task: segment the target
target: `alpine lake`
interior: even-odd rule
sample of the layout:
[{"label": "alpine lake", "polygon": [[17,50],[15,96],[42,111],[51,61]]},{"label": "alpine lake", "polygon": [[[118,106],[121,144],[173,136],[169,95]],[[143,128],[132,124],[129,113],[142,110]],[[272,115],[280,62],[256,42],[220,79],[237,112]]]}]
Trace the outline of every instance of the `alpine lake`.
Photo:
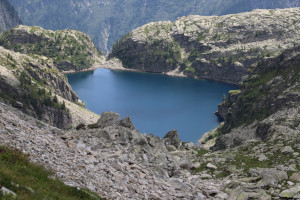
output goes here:
[{"label": "alpine lake", "polygon": [[129,116],[135,126],[141,133],[154,134],[155,136],[164,137],[169,130],[177,129],[181,140],[185,142],[192,142],[197,143],[203,134],[216,128],[219,123],[218,117],[214,113],[217,109],[218,104],[222,102],[223,95],[228,93],[229,90],[233,90],[239,88],[236,86],[217,82],[178,77],[174,77],[158,74],[143,73],[124,71],[116,71],[100,68],[93,71],[81,72],[67,75],[70,84],[79,97],[86,104],[86,108],[98,114],[109,111],[118,112],[123,117]]}]

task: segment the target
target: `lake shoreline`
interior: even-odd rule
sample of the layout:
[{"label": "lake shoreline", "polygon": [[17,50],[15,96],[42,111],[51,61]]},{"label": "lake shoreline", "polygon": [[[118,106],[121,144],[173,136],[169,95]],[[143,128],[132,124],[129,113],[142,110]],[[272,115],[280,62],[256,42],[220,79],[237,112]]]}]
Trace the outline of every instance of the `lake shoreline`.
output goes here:
[{"label": "lake shoreline", "polygon": [[76,70],[64,71],[61,73],[66,74],[72,74],[84,72],[93,71],[99,68],[101,68],[118,71],[126,71],[142,73],[159,74],[168,76],[172,77],[176,77],[189,78],[197,80],[205,80],[220,83],[227,84],[235,86],[239,86],[239,84],[237,84],[229,82],[219,81],[212,79],[207,79],[189,76],[182,73],[184,72],[178,72],[178,68],[172,71],[166,72],[157,73],[153,72],[149,72],[135,69],[130,69],[123,67],[120,61],[116,59],[111,59],[113,60],[108,60],[104,65],[96,66],[91,67],[91,68],[80,70],[74,71]]},{"label": "lake shoreline", "polygon": [[[179,133],[179,138],[183,141],[197,143],[202,134],[219,126],[218,119],[213,113],[216,109],[217,104],[221,101],[222,95],[235,88],[228,84],[221,84],[211,81],[200,81],[195,79],[178,77],[170,78],[165,77],[172,77],[158,74],[141,72],[133,70],[139,73],[127,73],[124,71],[134,71],[132,70],[124,70],[124,68],[111,67],[111,65],[99,65],[100,70],[96,70],[93,74],[85,73],[72,74],[68,75],[69,83],[78,95],[86,104],[88,109],[99,114],[103,112],[110,111],[120,113],[122,117],[130,116],[135,124],[137,129],[144,133],[152,133],[160,137],[164,137],[167,132],[173,129],[177,129]],[[120,72],[113,72],[113,70],[120,70]]]}]

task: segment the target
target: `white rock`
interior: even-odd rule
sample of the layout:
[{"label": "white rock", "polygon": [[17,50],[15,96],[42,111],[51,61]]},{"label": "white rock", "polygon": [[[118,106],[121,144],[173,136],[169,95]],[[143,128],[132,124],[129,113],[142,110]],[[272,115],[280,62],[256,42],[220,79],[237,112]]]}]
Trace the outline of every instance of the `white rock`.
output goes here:
[{"label": "white rock", "polygon": [[218,167],[210,163],[208,163],[206,167],[210,169],[212,169],[216,170],[217,168]]}]

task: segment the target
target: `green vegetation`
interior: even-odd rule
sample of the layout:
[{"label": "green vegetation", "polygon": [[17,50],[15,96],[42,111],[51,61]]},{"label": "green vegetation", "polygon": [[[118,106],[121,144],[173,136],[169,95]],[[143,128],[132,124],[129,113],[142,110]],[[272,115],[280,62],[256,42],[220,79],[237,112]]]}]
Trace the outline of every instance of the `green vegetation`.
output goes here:
[{"label": "green vegetation", "polygon": [[[274,67],[265,69],[261,71],[256,72],[255,71],[256,75],[250,77],[243,82],[242,88],[242,92],[238,90],[229,92],[233,94],[242,93],[238,102],[238,109],[236,113],[234,113],[234,118],[230,119],[230,123],[227,123],[226,127],[224,127],[226,130],[244,125],[250,124],[256,120],[260,121],[264,119],[276,111],[280,107],[272,105],[274,99],[281,95],[288,87],[292,85],[296,85],[299,80],[299,76],[300,70],[298,65],[291,65],[287,67],[280,67],[277,63]],[[276,85],[276,89],[271,85],[270,81],[276,77],[282,79],[280,85]],[[279,60],[284,60],[282,55]],[[260,70],[259,66],[256,70]]]},{"label": "green vegetation", "polygon": [[7,200],[13,200],[11,199],[20,200],[48,200],[52,199],[61,200],[97,200],[102,199],[97,194],[93,193],[86,189],[78,189],[75,187],[71,187],[66,185],[61,181],[57,179],[49,178],[54,175],[49,171],[45,169],[41,166],[31,163],[28,158],[28,155],[25,155],[19,151],[15,150],[2,146],[0,146],[0,185],[1,185],[16,193],[17,197],[15,198],[11,196],[4,196],[0,191],[0,199]]},{"label": "green vegetation", "polygon": [[184,70],[190,72],[195,73],[195,69],[191,67],[189,67]]},{"label": "green vegetation", "polygon": [[[249,169],[254,168],[273,168],[278,165],[289,162],[292,159],[296,157],[291,154],[282,153],[279,148],[275,151],[271,151],[274,147],[275,144],[280,145],[280,140],[266,143],[264,147],[264,151],[269,153],[265,153],[268,159],[263,161],[259,161],[257,154],[253,153],[255,147],[259,145],[264,143],[260,142],[256,142],[244,145],[240,147],[236,150],[230,150],[217,154],[204,150],[200,150],[202,151],[197,153],[199,157],[203,157],[204,154],[209,153],[211,157],[218,158],[225,158],[226,162],[222,164],[216,164],[218,168],[218,172],[208,169],[206,166],[208,162],[203,163],[199,168],[195,169],[193,173],[196,173],[205,171],[212,175],[216,174],[216,178],[222,178],[228,176],[234,172],[236,174],[240,173],[242,175],[247,175]],[[293,146],[298,143],[295,140],[294,144],[289,145]],[[295,148],[296,152],[300,153],[299,149]],[[297,170],[300,171],[299,167]]]},{"label": "green vegetation", "polygon": [[[26,39],[27,36],[19,35],[19,31],[17,29],[15,30],[6,32],[0,35],[0,45],[18,52],[29,54],[38,55],[42,55],[53,59],[54,64],[57,65],[57,68],[64,71],[71,70],[81,70],[86,68],[90,68],[95,62],[93,58],[92,53],[100,56],[102,53],[97,50],[93,45],[90,39],[84,34],[79,32],[67,30],[58,31],[54,32],[45,30],[39,27],[30,27],[29,33],[35,38],[30,40]],[[24,37],[22,42],[17,43],[14,39],[16,37]]]},{"label": "green vegetation", "polygon": [[[137,66],[143,66],[144,69],[150,69],[153,64],[158,62],[162,62],[161,65],[164,66],[168,67],[172,66],[174,67],[181,63],[182,62],[181,55],[181,49],[178,43],[174,41],[170,42],[162,40],[155,40],[148,43],[146,44],[150,46],[147,46],[144,51],[145,52],[141,52],[141,51],[129,54],[127,53],[127,49],[119,48],[114,48],[114,50],[110,56],[112,57],[116,57],[120,59],[125,67],[129,67],[130,68],[133,64]],[[152,58],[146,62],[145,63],[145,58]],[[125,39],[121,39],[120,42],[121,42]],[[119,43],[114,44],[119,46]],[[132,33],[128,34],[131,35]]]},{"label": "green vegetation", "polygon": [[211,132],[210,133],[201,143],[202,144],[206,144],[208,141],[218,137],[222,134],[222,126],[219,127],[215,130]]},{"label": "green vegetation", "polygon": [[[59,110],[66,110],[64,103],[59,103],[57,97],[57,96],[52,97],[51,93],[47,91],[43,88],[39,88],[37,84],[32,84],[32,78],[24,72],[22,72],[19,78],[21,84],[20,85],[21,89],[24,91],[22,95],[22,101],[25,105],[29,106],[30,105],[33,107],[39,118],[41,118],[42,112],[43,114],[43,109],[41,106],[51,107],[56,109]],[[34,80],[37,82],[39,81]]]},{"label": "green vegetation", "polygon": [[263,100],[266,94],[267,96],[267,90],[260,87],[262,85],[267,85],[265,84],[274,78],[280,73],[276,70],[276,69],[265,73],[262,76],[248,79],[249,80],[245,81],[246,89],[241,98],[241,101],[239,109],[236,120],[234,120],[234,122],[233,126],[236,127],[241,125],[242,124],[249,124],[253,122],[255,120],[261,120],[268,116],[271,113],[269,113],[271,106],[271,104],[265,104],[263,108],[259,109],[253,109],[253,105],[257,104],[262,98]]},{"label": "green vegetation", "polygon": [[240,91],[242,90],[230,90],[229,93],[231,95],[236,95],[242,92]]}]

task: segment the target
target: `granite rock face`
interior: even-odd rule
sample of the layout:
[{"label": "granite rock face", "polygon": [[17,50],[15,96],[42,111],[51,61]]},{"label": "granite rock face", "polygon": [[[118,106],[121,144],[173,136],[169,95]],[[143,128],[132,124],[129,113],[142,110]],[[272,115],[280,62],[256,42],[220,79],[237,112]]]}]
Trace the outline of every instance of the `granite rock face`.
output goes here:
[{"label": "granite rock face", "polygon": [[[295,47],[284,52],[278,57],[260,62],[249,78],[245,80],[241,86],[241,90],[233,95],[229,95],[228,100],[220,105],[218,114],[225,120],[223,126],[218,129],[222,133],[216,142],[215,149],[222,149],[242,144],[248,140],[254,139],[259,140],[268,140],[283,134],[291,135],[299,133],[299,108],[300,102],[299,81],[300,47]],[[281,149],[281,153],[291,154],[295,151],[291,146],[286,146]]]},{"label": "granite rock face", "polygon": [[237,84],[248,74],[247,70],[256,65],[258,61],[268,58],[276,57],[285,49],[291,48],[299,44],[299,23],[297,23],[299,13],[299,8],[289,8],[291,9],[263,10],[255,10],[250,12],[221,16],[201,16],[193,15],[180,18],[174,22],[169,21],[157,22],[153,22],[142,26],[129,33],[116,43],[109,57],[111,58],[115,57],[121,60],[124,66],[128,68],[146,72],[163,73],[180,76],[185,76],[208,79],[218,81]]},{"label": "granite rock face", "polygon": [[0,47],[0,100],[9,104],[23,111],[23,112],[42,120],[53,126],[64,129],[77,126],[80,123],[93,123],[100,117],[95,114],[90,112],[76,104],[78,101],[78,96],[72,89],[64,75],[60,73],[51,60],[49,60],[45,57],[35,55],[33,56],[14,52]]}]

